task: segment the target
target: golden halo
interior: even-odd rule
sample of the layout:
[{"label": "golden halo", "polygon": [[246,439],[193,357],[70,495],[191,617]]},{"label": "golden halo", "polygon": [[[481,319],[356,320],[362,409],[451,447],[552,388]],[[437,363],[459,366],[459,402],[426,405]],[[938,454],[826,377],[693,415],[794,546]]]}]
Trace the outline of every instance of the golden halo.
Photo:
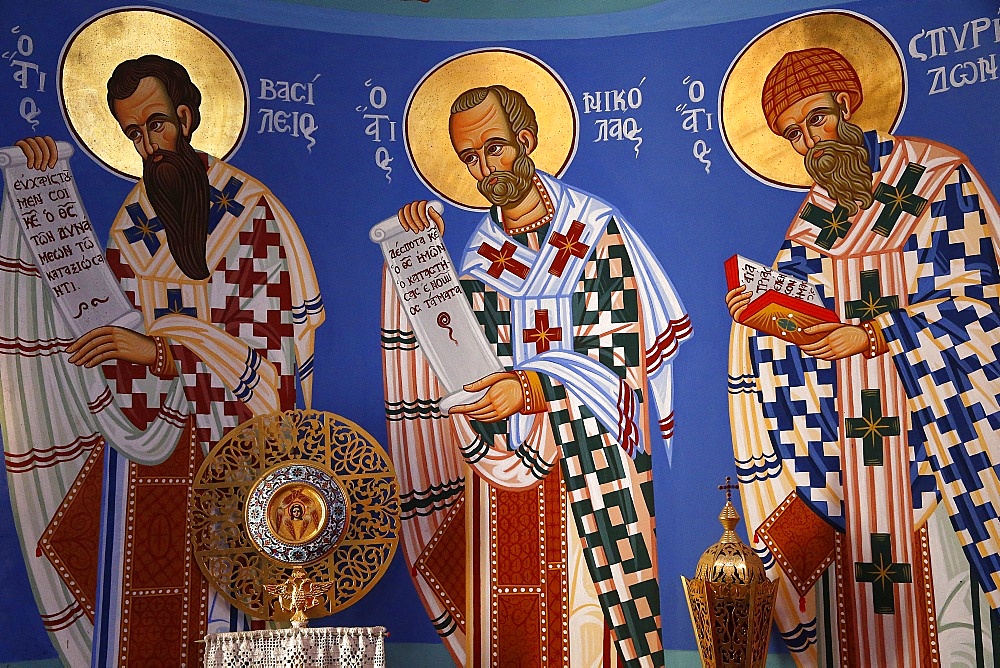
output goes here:
[{"label": "golden halo", "polygon": [[460,208],[479,210],[489,209],[489,204],[477,189],[475,180],[453,149],[448,129],[451,105],[460,94],[471,88],[499,84],[520,92],[535,112],[539,130],[538,145],[530,156],[540,170],[560,177],[569,165],[576,150],[578,138],[578,115],[572,96],[559,76],[542,61],[524,52],[496,47],[458,54],[440,63],[424,76],[410,95],[404,115],[404,140],[410,161],[418,176],[428,188]]},{"label": "golden halo", "polygon": [[107,104],[107,82],[116,66],[123,61],[151,53],[177,61],[183,65],[202,94],[201,112],[202,122],[193,136],[193,144],[201,150],[224,160],[232,155],[241,143],[248,121],[248,92],[242,71],[231,53],[213,36],[201,27],[180,16],[152,8],[127,8],[113,10],[92,17],[77,29],[64,46],[60,61],[58,88],[65,120],[78,143],[99,162],[111,171],[134,180],[142,174],[142,162],[133,145],[122,133]]},{"label": "golden halo", "polygon": [[793,189],[808,188],[813,182],[805,170],[802,157],[791,148],[787,140],[772,133],[763,114],[761,96],[766,75],[785,53],[813,47],[826,47],[841,52],[856,70],[862,84],[863,102],[850,121],[865,130],[875,129],[892,133],[901,118],[905,105],[906,73],[898,44],[884,28],[871,20],[855,13],[841,10],[812,12],[788,19],[768,28],[751,41],[734,60],[725,77],[720,92],[720,125],[723,139],[731,155],[748,173],[766,183]]}]

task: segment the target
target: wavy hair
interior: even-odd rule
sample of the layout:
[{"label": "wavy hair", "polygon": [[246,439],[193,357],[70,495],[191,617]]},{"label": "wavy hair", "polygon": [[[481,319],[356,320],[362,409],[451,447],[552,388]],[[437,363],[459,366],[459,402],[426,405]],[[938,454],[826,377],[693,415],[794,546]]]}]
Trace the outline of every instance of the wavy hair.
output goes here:
[{"label": "wavy hair", "polygon": [[528,129],[537,139],[538,135],[538,127],[534,111],[521,93],[501,85],[493,85],[485,87],[479,87],[470,89],[458,96],[452,105],[451,110],[451,115],[471,109],[484,101],[491,92],[495,96],[503,110],[509,126],[515,137],[521,130]]},{"label": "wavy hair", "polygon": [[825,188],[833,199],[847,210],[849,216],[853,216],[861,209],[868,209],[874,202],[872,187],[872,170],[868,163],[869,155],[864,140],[864,133],[861,128],[844,120],[841,115],[837,125],[838,140],[819,142],[807,152],[804,162],[805,167],[810,176],[820,185]]},{"label": "wavy hair", "polygon": [[193,84],[187,71],[180,63],[157,55],[147,54],[136,59],[124,61],[117,66],[107,83],[107,101],[113,116],[115,114],[114,103],[118,100],[124,100],[134,93],[142,79],[152,76],[162,82],[167,94],[176,108],[183,105],[191,109],[192,119],[190,134],[200,125],[200,113],[199,109],[202,98],[200,90]]}]

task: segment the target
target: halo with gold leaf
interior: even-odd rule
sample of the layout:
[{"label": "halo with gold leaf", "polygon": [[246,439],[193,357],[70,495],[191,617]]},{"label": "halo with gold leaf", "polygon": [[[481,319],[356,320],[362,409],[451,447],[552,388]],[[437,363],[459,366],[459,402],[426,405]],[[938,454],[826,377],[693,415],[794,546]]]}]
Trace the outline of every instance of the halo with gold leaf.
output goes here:
[{"label": "halo with gold leaf", "polygon": [[309,617],[325,616],[343,609],[360,600],[383,576],[395,553],[400,531],[400,499],[395,470],[384,449],[362,428],[337,414],[311,410],[292,410],[281,413],[257,416],[236,427],[223,437],[207,456],[195,478],[191,503],[191,538],[195,559],[206,579],[228,602],[257,619],[287,619],[289,610],[278,601],[283,585],[296,577],[306,578],[324,593],[321,604],[305,613]]},{"label": "halo with gold leaf", "polygon": [[831,48],[842,54],[857,71],[862,84],[863,102],[850,121],[866,130],[875,129],[881,132],[892,132],[902,118],[905,106],[907,80],[902,53],[898,45],[885,28],[866,17],[844,10],[812,12],[793,17],[769,27],[753,39],[733,61],[724,79],[720,92],[720,127],[723,139],[731,155],[751,175],[766,183],[789,189],[805,189],[813,184],[804,167],[802,157],[791,149],[787,140],[770,131],[762,109],[761,98],[764,82],[769,71],[788,52],[817,47]]},{"label": "halo with gold leaf", "polygon": [[63,48],[58,73],[58,87],[64,119],[78,143],[101,164],[112,172],[133,180],[142,175],[142,162],[133,145],[125,136],[108,108],[106,84],[116,66],[121,62],[151,53],[179,62],[183,65],[202,94],[201,112],[202,122],[192,137],[192,144],[197,148],[221,159],[229,158],[239,147],[248,126],[249,97],[244,75],[235,58],[222,43],[204,28],[181,16],[156,8],[123,8],[110,10],[90,18],[75,31]]},{"label": "halo with gold leaf", "polygon": [[558,176],[562,175],[570,164],[577,148],[579,121],[573,98],[565,84],[556,72],[536,57],[517,50],[495,47],[460,53],[438,64],[422,78],[410,95],[404,115],[404,140],[410,161],[417,175],[429,189],[456,206],[474,210],[486,210],[490,205],[477,189],[477,184],[453,149],[449,134],[450,106],[460,94],[472,88],[498,84],[520,92],[535,112],[538,125],[538,145],[530,156],[540,170]]}]

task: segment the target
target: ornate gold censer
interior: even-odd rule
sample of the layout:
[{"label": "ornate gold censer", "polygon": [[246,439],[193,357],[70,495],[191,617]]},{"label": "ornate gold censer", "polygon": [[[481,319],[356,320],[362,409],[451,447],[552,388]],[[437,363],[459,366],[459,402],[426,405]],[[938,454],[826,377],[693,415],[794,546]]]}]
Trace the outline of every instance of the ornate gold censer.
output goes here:
[{"label": "ornate gold censer", "polygon": [[777,582],[768,580],[762,560],[741,540],[734,530],[741,519],[731,502],[731,491],[734,487],[727,476],[725,486],[719,486],[726,491],[726,503],[719,517],[724,529],[721,539],[705,551],[698,562],[694,579],[681,577],[702,663],[705,668],[765,668]]}]

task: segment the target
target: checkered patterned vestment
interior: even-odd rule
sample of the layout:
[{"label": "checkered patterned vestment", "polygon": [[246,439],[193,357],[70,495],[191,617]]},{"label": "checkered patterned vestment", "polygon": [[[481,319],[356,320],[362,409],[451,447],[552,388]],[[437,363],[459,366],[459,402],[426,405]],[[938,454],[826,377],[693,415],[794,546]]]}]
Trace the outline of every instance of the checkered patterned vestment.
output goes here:
[{"label": "checkered patterned vestment", "polygon": [[[996,468],[1000,463],[1000,280],[996,252],[1000,215],[995,201],[966,159],[949,148],[921,140],[866,135],[877,201],[852,219],[848,233],[826,249],[817,243],[819,228],[801,217],[792,222],[775,267],[816,285],[827,304],[846,323],[872,322],[882,333],[890,351],[870,359],[858,354],[831,364],[811,357],[792,345],[735,325],[730,350],[730,391],[735,450],[748,526],[756,529],[792,491],[837,531],[844,556],[831,572],[837,584],[828,619],[845,619],[832,631],[839,658],[867,665],[917,665],[932,658],[941,659],[936,629],[952,626],[940,615],[948,595],[931,587],[934,565],[928,561],[927,531],[934,509],[940,505],[965,552],[970,568],[994,614],[1000,606],[1000,481]],[[912,565],[914,582],[891,585],[895,614],[874,614],[874,585],[855,579],[854,564],[872,562],[872,535],[890,534],[893,562]],[[803,665],[815,660],[816,647],[801,636],[816,624],[813,596],[802,614],[788,588],[776,613],[780,629],[802,654]],[[804,204],[832,212],[835,203],[815,186]]]},{"label": "checkered patterned vestment", "polygon": [[[304,246],[290,215],[262,185],[222,161],[212,161],[209,175],[213,189],[207,259],[212,275],[205,281],[191,280],[180,272],[170,255],[162,227],[149,224],[156,219],[140,185],[130,198],[113,226],[107,251],[108,263],[119,278],[125,292],[143,314],[149,336],[165,336],[178,367],[167,376],[178,373],[191,413],[205,417],[197,418],[198,439],[206,448],[215,443],[225,432],[251,416],[294,407],[296,369],[304,382],[310,381],[312,366],[312,336],[324,313],[310,262],[303,270],[301,256]],[[140,425],[153,419],[159,407],[160,380],[148,368],[119,363],[106,371],[119,404],[131,411],[130,417]]]},{"label": "checkered patterned vestment", "polygon": [[[212,274],[206,281],[193,281],[182,275],[170,255],[163,230],[139,183],[128,197],[112,227],[105,260],[143,317],[146,334],[163,339],[175,362],[160,378],[147,367],[119,362],[90,370],[67,363],[68,339],[25,248],[9,246],[18,236],[7,234],[0,255],[17,260],[14,272],[1,272],[6,287],[31,309],[5,323],[3,338],[27,344],[5,352],[1,380],[24,388],[5,414],[5,447],[14,505],[32,519],[23,536],[31,551],[26,560],[44,619],[69,665],[90,665],[117,665],[149,655],[180,664],[184,655],[164,652],[194,652],[194,642],[206,629],[230,630],[237,618],[214,593],[204,600],[201,573],[183,568],[187,546],[185,486],[197,461],[229,429],[251,415],[294,407],[298,374],[306,401],[310,401],[313,333],[325,316],[306,247],[290,215],[262,184],[224,162],[206,159],[211,192],[207,261]],[[79,595],[62,569],[35,554],[37,535],[66,510],[101,527],[100,556],[96,604]],[[158,532],[160,543],[180,546],[168,569],[149,569],[132,558],[153,560],[141,538]],[[138,580],[184,569],[184,582],[155,599]],[[167,643],[137,611],[158,600],[172,635]],[[97,495],[75,503],[76,493],[96,480]],[[27,431],[10,425],[33,421],[36,425]],[[43,357],[29,352],[46,341]],[[192,445],[197,452],[177,460]]]},{"label": "checkered patterned vestment", "polygon": [[[662,269],[615,209],[542,173],[535,182],[551,201],[550,217],[527,233],[506,235],[494,210],[467,242],[462,285],[484,332],[507,369],[539,374],[545,399],[544,410],[488,424],[456,416],[444,419],[436,409],[441,393],[387,282],[383,336],[389,434],[404,493],[404,550],[428,612],[458,664],[495,665],[506,651],[490,628],[511,628],[493,569],[479,567],[505,557],[490,550],[503,528],[496,521],[507,513],[503,491],[545,487],[556,475],[562,480],[562,554],[545,547],[537,558],[550,573],[547,588],[558,582],[557,573],[569,573],[565,609],[543,627],[520,626],[518,634],[533,651],[542,645],[543,665],[562,665],[601,653],[604,625],[611,630],[614,650],[630,666],[663,665],[648,425],[650,403],[655,403],[668,437],[672,429],[670,368],[678,344],[690,335],[689,321]],[[466,504],[463,521],[480,553],[467,553],[463,564],[450,562],[479,594],[471,595],[472,607],[450,605],[434,575],[419,569],[451,523],[453,508]],[[515,271],[496,272],[496,251],[503,248]],[[552,655],[553,633],[566,638],[562,655]],[[470,618],[483,620],[474,637],[467,637]],[[587,252],[559,252],[572,240]],[[521,554],[537,553],[539,548],[522,542]],[[545,545],[560,543],[545,533]]]},{"label": "checkered patterned vestment", "polygon": [[[141,182],[126,201],[111,230],[107,253],[108,263],[143,316],[147,335],[164,338],[176,363],[161,379],[149,368],[121,362],[104,365],[110,389],[127,416],[140,430],[157,421],[191,417],[195,442],[206,452],[229,430],[252,416],[286,410],[295,407],[297,373],[307,402],[311,401],[313,333],[325,317],[308,251],[290,214],[260,182],[222,161],[209,159],[210,217],[206,256],[211,275],[204,281],[191,280],[179,270],[169,252],[162,226],[154,225],[155,215]],[[212,601],[206,627],[228,630],[231,625],[225,603],[219,599]],[[104,606],[104,613],[116,618],[117,606]],[[119,577],[109,570],[103,577]]]}]

